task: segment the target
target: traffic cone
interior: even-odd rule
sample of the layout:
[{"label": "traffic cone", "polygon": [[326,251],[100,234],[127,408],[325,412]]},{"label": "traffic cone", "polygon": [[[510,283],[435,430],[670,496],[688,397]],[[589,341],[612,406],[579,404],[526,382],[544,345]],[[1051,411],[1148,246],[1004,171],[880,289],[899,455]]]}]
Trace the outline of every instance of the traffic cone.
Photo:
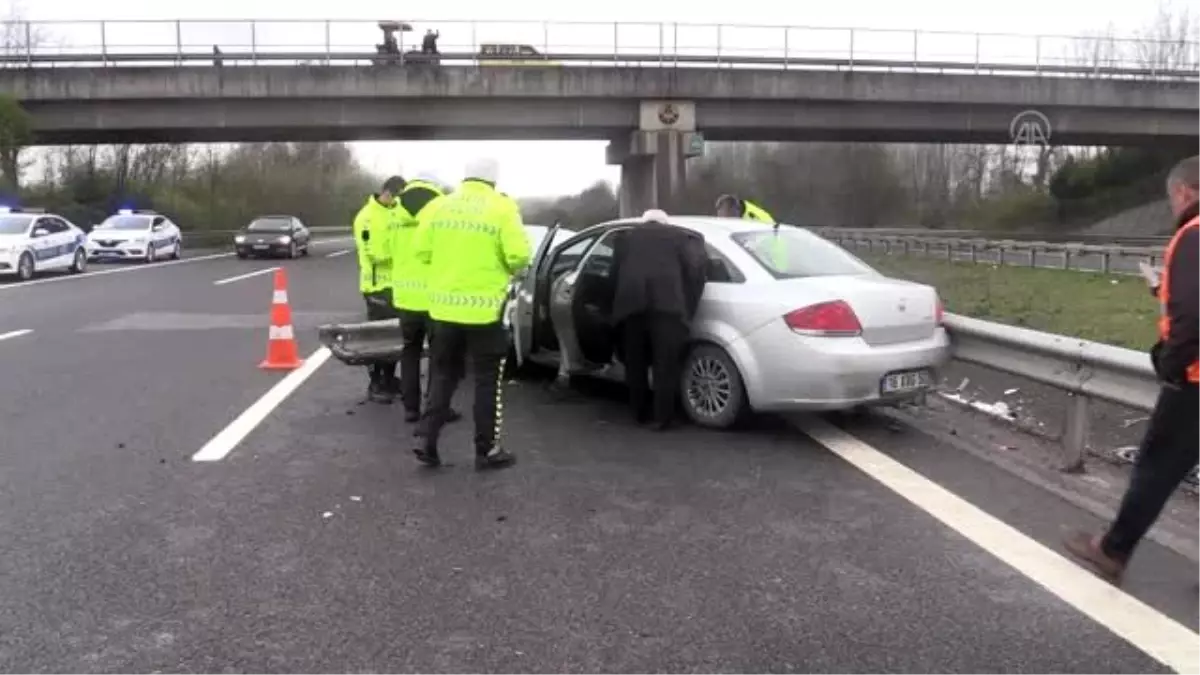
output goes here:
[{"label": "traffic cone", "polygon": [[290,306],[288,301],[286,272],[282,267],[274,272],[274,288],[266,359],[258,366],[262,369],[275,370],[291,370],[299,367],[304,363],[299,357],[292,324]]}]

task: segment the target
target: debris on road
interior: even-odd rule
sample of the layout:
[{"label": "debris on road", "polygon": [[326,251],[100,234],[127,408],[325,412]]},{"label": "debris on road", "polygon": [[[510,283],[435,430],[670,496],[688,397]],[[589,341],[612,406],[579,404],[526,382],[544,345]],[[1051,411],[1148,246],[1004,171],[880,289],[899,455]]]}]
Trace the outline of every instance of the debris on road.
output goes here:
[{"label": "debris on road", "polygon": [[349,499],[354,502],[361,502],[362,500],[362,496],[353,495],[349,497]]},{"label": "debris on road", "polygon": [[1004,391],[1004,395],[1009,396],[1019,392],[1019,388],[1011,388]]},{"label": "debris on road", "polygon": [[322,518],[325,519],[331,518],[334,514],[330,511],[326,511],[322,513]]}]

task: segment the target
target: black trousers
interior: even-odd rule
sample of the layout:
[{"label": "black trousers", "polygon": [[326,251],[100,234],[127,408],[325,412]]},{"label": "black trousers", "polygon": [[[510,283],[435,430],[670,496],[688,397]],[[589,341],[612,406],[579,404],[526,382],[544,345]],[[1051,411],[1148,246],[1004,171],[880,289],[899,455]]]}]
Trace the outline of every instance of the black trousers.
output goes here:
[{"label": "black trousers", "polygon": [[[401,398],[406,411],[420,411],[422,406],[421,360],[427,338],[431,335],[432,321],[427,312],[399,309],[398,313],[401,323],[403,345],[400,362]],[[431,362],[430,372],[432,377],[433,368]]]},{"label": "black trousers", "polygon": [[[392,305],[391,295],[390,291],[381,291],[363,295],[366,305],[368,321],[383,320],[396,318],[397,314],[395,309]],[[396,363],[388,361],[372,363],[368,368],[372,383],[384,384],[395,377]]]},{"label": "black trousers", "polygon": [[439,433],[449,414],[452,399],[458,384],[464,375],[464,366],[470,371],[474,384],[473,408],[474,442],[477,455],[485,455],[500,444],[502,425],[501,383],[507,344],[506,334],[501,322],[479,325],[450,323],[434,320],[432,324],[431,362],[432,372],[429,408],[422,420],[425,449],[436,452]]},{"label": "black trousers", "polygon": [[1197,385],[1186,385],[1182,388],[1162,387],[1133,467],[1130,483],[1124,496],[1116,518],[1103,539],[1103,549],[1110,555],[1124,559],[1129,557],[1157,519],[1170,496],[1196,464],[1200,453],[1200,418],[1197,413],[1199,398]]},{"label": "black trousers", "polygon": [[652,368],[654,385],[653,416],[658,423],[669,423],[675,414],[679,383],[682,354],[689,332],[687,324],[677,315],[654,312],[633,314],[623,321],[621,330],[623,342],[627,384],[630,391],[630,402],[637,420],[643,421],[649,418],[650,390],[647,370]]}]

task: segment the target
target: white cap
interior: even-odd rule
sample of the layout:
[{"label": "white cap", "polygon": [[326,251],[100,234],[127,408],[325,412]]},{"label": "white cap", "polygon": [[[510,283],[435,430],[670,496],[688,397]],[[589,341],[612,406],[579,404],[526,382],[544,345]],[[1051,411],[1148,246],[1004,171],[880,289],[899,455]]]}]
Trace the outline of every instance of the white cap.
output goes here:
[{"label": "white cap", "polygon": [[495,159],[489,158],[477,158],[467,163],[465,168],[464,177],[467,180],[472,178],[493,183],[498,183],[499,168],[499,164]]},{"label": "white cap", "polygon": [[644,212],[642,219],[648,222],[654,222],[662,224],[669,224],[668,220],[668,216],[663,210],[657,209],[651,209]]}]

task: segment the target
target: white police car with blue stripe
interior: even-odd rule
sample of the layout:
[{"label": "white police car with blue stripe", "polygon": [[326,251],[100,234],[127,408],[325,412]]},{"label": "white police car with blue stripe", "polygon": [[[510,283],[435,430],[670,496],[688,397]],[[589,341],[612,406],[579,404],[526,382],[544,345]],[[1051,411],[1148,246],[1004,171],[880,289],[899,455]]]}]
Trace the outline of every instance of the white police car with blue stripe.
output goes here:
[{"label": "white police car with blue stripe", "polygon": [[149,262],[164,258],[178,259],[182,257],[182,239],[180,229],[169,219],[161,214],[146,210],[121,210],[98,225],[87,235],[87,255],[90,260],[135,260]]},{"label": "white police car with blue stripe", "polygon": [[87,263],[87,256],[85,247],[86,235],[82,230],[63,217],[36,209],[14,209],[0,206],[0,276],[16,275],[20,280],[28,280],[39,272],[56,270],[77,273],[85,271]]}]

